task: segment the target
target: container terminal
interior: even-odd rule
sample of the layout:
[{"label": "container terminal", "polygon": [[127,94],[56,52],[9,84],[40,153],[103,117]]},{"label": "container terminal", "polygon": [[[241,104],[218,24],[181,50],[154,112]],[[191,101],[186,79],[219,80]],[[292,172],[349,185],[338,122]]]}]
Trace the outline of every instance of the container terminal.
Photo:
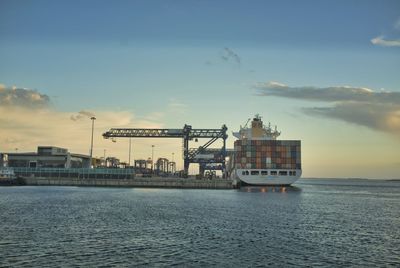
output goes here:
[{"label": "container terminal", "polygon": [[[56,185],[91,186],[148,187],[192,188],[219,189],[230,189],[240,187],[241,183],[248,183],[249,179],[257,179],[257,185],[280,186],[288,186],[301,176],[300,154],[300,141],[277,141],[276,138],[280,132],[274,131],[268,126],[264,126],[260,116],[256,115],[252,122],[250,127],[247,127],[248,120],[244,128],[239,128],[244,137],[233,134],[238,138],[233,149],[226,149],[227,132],[228,128],[224,125],[219,129],[195,129],[190,125],[185,124],[182,129],[112,128],[102,134],[103,138],[113,141],[120,138],[143,138],[182,139],[183,170],[176,170],[176,163],[166,158],[158,158],[155,162],[152,158],[146,159],[135,159],[133,167],[127,163],[120,162],[116,157],[92,158],[92,152],[88,155],[71,153],[67,149],[51,146],[39,146],[36,152],[0,153],[0,174],[3,174],[0,183],[5,180],[9,182],[12,177],[19,178],[18,183],[24,182],[29,185]],[[199,168],[197,176],[189,176],[189,168],[190,164],[197,164]],[[192,141],[198,142],[203,139],[202,145],[196,148],[189,147]],[[210,147],[218,140],[222,141],[222,148]],[[92,130],[91,152],[93,151],[93,123]],[[217,176],[217,170],[221,175]],[[250,176],[242,176],[248,173]]]}]

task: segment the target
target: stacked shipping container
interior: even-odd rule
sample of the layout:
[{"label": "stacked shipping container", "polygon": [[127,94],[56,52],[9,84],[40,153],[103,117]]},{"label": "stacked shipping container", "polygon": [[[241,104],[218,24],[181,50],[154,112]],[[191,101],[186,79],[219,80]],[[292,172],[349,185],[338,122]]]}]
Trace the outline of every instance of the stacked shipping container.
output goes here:
[{"label": "stacked shipping container", "polygon": [[301,169],[301,140],[250,140],[244,139],[242,140],[236,140],[234,144],[235,154],[235,165],[237,169],[289,169],[287,170]]}]

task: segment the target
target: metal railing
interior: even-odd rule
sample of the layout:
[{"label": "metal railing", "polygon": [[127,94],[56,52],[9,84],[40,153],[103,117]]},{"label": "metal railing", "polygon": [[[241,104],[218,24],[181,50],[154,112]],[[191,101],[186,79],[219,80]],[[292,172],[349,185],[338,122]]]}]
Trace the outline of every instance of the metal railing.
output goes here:
[{"label": "metal railing", "polygon": [[86,168],[33,168],[17,167],[12,168],[17,176],[28,177],[43,177],[62,178],[95,179],[132,179],[135,177],[135,173],[134,169],[125,169],[103,168],[92,168],[94,169]]}]

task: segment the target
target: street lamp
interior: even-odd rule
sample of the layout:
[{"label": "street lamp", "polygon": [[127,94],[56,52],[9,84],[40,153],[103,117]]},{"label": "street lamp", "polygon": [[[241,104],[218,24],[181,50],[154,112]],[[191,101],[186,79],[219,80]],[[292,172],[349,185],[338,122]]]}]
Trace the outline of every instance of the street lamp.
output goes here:
[{"label": "street lamp", "polygon": [[128,166],[131,166],[131,138],[129,138],[129,153]]},{"label": "street lamp", "polygon": [[154,149],[155,145],[151,145],[152,147],[152,173],[154,173]]},{"label": "street lamp", "polygon": [[93,147],[93,140],[94,126],[94,122],[96,119],[94,116],[90,118],[92,121],[92,125],[91,140],[90,158],[89,167],[90,168],[92,164]]},{"label": "street lamp", "polygon": [[172,163],[174,160],[174,153],[172,153]]}]

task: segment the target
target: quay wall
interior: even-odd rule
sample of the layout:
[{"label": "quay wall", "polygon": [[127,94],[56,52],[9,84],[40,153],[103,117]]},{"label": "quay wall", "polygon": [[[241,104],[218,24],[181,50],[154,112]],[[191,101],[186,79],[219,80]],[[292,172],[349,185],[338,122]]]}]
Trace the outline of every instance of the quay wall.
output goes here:
[{"label": "quay wall", "polygon": [[232,180],[222,179],[215,179],[209,180],[201,179],[167,178],[169,177],[162,178],[157,177],[145,178],[123,179],[105,179],[73,178],[45,177],[23,177],[26,185],[37,186],[83,186],[106,187],[137,187],[160,188],[173,188],[196,189],[233,189],[235,186]]}]

